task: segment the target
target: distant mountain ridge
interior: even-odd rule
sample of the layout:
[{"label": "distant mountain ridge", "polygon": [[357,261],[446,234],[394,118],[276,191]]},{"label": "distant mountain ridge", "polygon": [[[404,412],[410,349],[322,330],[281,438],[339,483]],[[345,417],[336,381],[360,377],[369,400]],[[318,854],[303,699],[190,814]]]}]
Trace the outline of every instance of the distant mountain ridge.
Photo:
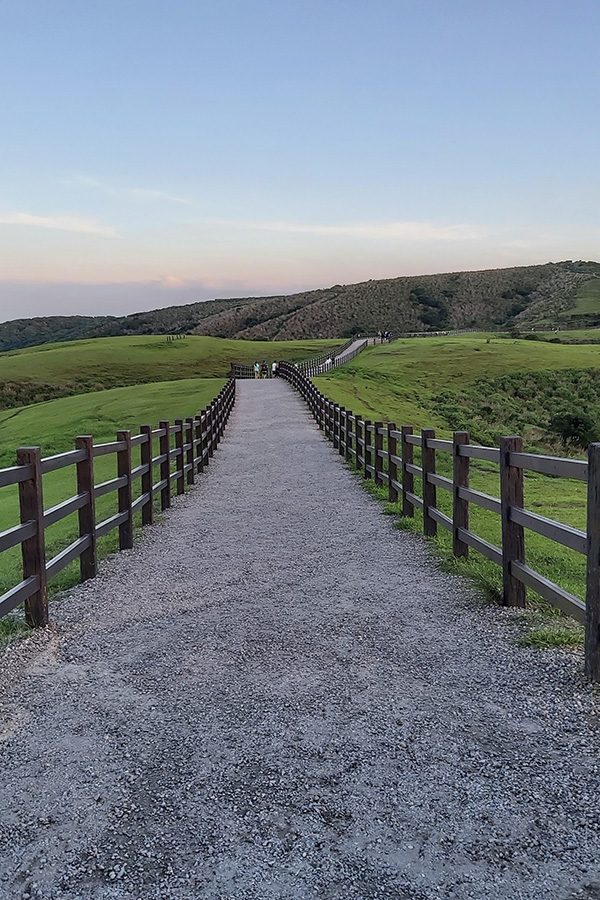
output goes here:
[{"label": "distant mountain ridge", "polygon": [[[117,317],[56,316],[16,320],[0,324],[0,352],[44,343],[107,336],[146,334],[190,333],[244,339],[291,339],[344,337],[386,329],[395,332],[470,328],[531,327],[539,323],[549,327],[559,321],[565,326],[583,284],[600,276],[600,262],[565,261],[532,266],[392,278],[331,287],[288,295],[212,300]],[[596,314],[592,311],[586,324],[591,324]],[[600,325],[600,307],[596,318]]]}]

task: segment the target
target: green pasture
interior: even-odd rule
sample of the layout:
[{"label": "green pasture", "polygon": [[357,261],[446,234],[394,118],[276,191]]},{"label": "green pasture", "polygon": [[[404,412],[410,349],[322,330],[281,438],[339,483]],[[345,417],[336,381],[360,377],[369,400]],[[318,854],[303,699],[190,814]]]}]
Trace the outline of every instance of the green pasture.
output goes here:
[{"label": "green pasture", "polygon": [[[518,413],[526,399],[528,420],[521,423],[524,430],[533,432],[539,445],[543,444],[542,430],[560,396],[561,374],[568,386],[566,397],[560,397],[560,403],[574,404],[571,372],[589,373],[591,378],[600,365],[600,345],[561,345],[535,341],[509,339],[483,334],[406,339],[366,350],[350,363],[314,380],[327,396],[335,391],[335,399],[348,408],[374,419],[380,414],[395,419],[396,424],[438,428],[445,437],[455,428],[476,424],[475,433],[486,423],[489,432],[495,410],[486,411],[483,400],[501,406],[501,418],[507,417],[505,399],[513,394],[512,412]],[[453,396],[459,408],[468,415],[479,399],[478,411],[486,422],[452,422],[446,417]],[[538,409],[532,408],[528,397],[520,396],[519,382],[527,381],[531,385],[528,392],[539,395]],[[501,420],[496,423],[501,434],[516,426]],[[547,396],[546,384],[555,382],[560,379],[555,392]]]},{"label": "green pasture", "polygon": [[39,397],[46,399],[68,394],[75,394],[135,384],[201,377],[226,377],[232,361],[250,364],[256,361],[287,359],[294,361],[320,354],[341,341],[308,340],[275,342],[232,340],[201,336],[188,336],[183,339],[168,340],[166,336],[150,335],[94,339],[43,345],[0,354],[0,406],[24,405],[33,402]]},{"label": "green pasture", "polygon": [[584,316],[600,314],[600,278],[596,277],[588,280],[579,285],[575,299],[575,306],[560,313],[560,317]]},{"label": "green pasture", "polygon": [[[507,391],[514,410],[526,409],[529,420],[526,431],[535,435],[535,446],[525,445],[525,449],[560,454],[561,450],[552,444],[545,446],[544,423],[554,410],[557,393],[545,391],[546,383],[560,382],[563,375],[569,386],[579,372],[583,383],[597,373],[592,372],[600,363],[600,347],[547,344],[523,340],[497,339],[484,335],[406,340],[367,350],[349,364],[314,380],[325,395],[366,418],[412,425],[416,431],[423,427],[434,427],[437,437],[450,438],[454,426],[447,416],[449,408],[454,416],[457,408],[467,419],[459,427],[479,429],[481,422],[468,422],[468,413],[479,404],[493,403],[495,390],[506,403]],[[586,530],[586,486],[583,482],[525,473],[525,502],[528,509],[554,520]],[[583,556],[528,531],[526,535],[527,563],[574,595],[585,597],[585,565]],[[438,546],[452,568],[475,577],[496,597],[501,589],[500,569],[471,549],[469,561],[453,560],[450,549],[450,537],[439,527]],[[500,544],[500,519],[494,513],[471,506],[471,530],[492,544]],[[494,496],[499,496],[499,473],[496,465],[472,461],[471,484],[476,489]],[[437,453],[438,473],[452,476],[449,454]],[[450,494],[438,487],[438,507],[450,515]],[[402,526],[419,530],[423,525],[418,509],[413,520],[401,521]],[[533,396],[518,397],[520,383],[532,385]],[[571,397],[573,407],[584,398]],[[520,433],[506,428],[502,434]],[[418,493],[421,489],[418,479],[414,482]]]},{"label": "green pasture", "polygon": [[[224,383],[223,378],[189,378],[176,381],[126,387],[69,397],[0,412],[0,468],[15,465],[15,447],[41,445],[43,455],[47,456],[73,449],[75,436],[82,434],[92,434],[96,443],[115,441],[117,430],[128,429],[137,434],[141,424],[157,425],[159,421],[190,417],[198,413],[219,391]],[[75,466],[49,473],[43,477],[44,505],[47,509],[75,494]],[[76,513],[49,528],[46,533],[47,559],[51,558],[78,536]],[[0,594],[21,580],[20,548],[16,547],[0,556]],[[19,522],[17,487],[8,487],[0,490],[0,532]],[[95,459],[95,482],[99,483],[116,476],[116,456],[112,454]],[[55,578],[51,584],[52,590],[63,589],[77,581],[78,563],[73,563]],[[116,512],[116,492],[99,498],[96,505],[98,522]],[[100,541],[100,550],[104,555],[116,548],[117,533],[113,532]],[[134,448],[134,466],[139,463],[139,448]],[[140,489],[139,478],[135,483],[137,495]],[[158,441],[152,453],[158,455]],[[3,628],[10,630],[11,626],[9,621]],[[155,482],[160,477],[156,469]]]}]

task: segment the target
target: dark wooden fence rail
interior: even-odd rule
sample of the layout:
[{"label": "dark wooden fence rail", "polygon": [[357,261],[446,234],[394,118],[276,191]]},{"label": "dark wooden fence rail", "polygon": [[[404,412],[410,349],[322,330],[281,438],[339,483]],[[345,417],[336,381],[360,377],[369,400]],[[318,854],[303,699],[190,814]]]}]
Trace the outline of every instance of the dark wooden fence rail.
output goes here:
[{"label": "dark wooden fence rail", "polygon": [[[292,364],[301,372],[309,376],[322,373],[347,362],[353,358],[367,346],[368,341],[366,337],[363,345],[350,354],[344,355],[344,351],[351,347],[358,337],[353,337],[340,346],[318,356]],[[247,379],[255,377],[253,365],[238,363],[231,363],[230,378]],[[328,359],[332,359],[332,363],[327,365]],[[343,356],[341,360],[335,358]]]},{"label": "dark wooden fence rail", "polygon": [[[600,443],[590,444],[587,461],[525,453],[519,437],[503,437],[498,448],[471,444],[467,432],[456,432],[451,440],[438,440],[431,428],[414,435],[412,427],[365,420],[326,398],[307,377],[293,365],[281,363],[278,371],[304,398],[319,426],[341,455],[379,485],[387,485],[389,501],[401,503],[403,516],[413,516],[415,508],[422,510],[424,534],[435,536],[439,526],[452,534],[454,555],[465,558],[471,548],[501,567],[503,576],[503,604],[514,606],[525,606],[527,586],[585,626],[585,671],[590,680],[600,681]],[[587,532],[549,519],[525,509],[523,483],[525,470],[587,482]],[[530,530],[584,555],[587,561],[587,579],[585,603],[527,565],[525,551],[525,530]],[[498,547],[482,539],[469,528],[469,508],[472,503],[496,514],[501,518],[502,547]],[[494,497],[468,487],[470,460],[482,460],[499,465],[500,497]],[[452,479],[436,473],[436,460],[439,453],[448,454],[452,462]],[[452,498],[452,517],[437,508],[437,490],[448,491]],[[414,491],[414,477],[421,478],[422,489],[420,497]],[[421,450],[421,465],[416,465],[413,456],[415,447]]]},{"label": "dark wooden fence rail", "polygon": [[[349,353],[349,348],[359,339],[357,338],[352,338],[340,348],[324,357],[308,360],[298,365],[298,369],[305,375],[309,377],[315,375],[322,374],[347,363],[354,358],[368,346],[368,339],[366,338],[356,347]],[[327,363],[330,358],[332,363]]]},{"label": "dark wooden fence rail", "polygon": [[317,374],[324,369],[329,359],[333,360],[338,356],[344,353],[354,342],[357,338],[351,338],[338,347],[330,349],[329,351],[316,357],[301,361],[297,365],[298,370],[306,375],[312,375]]},{"label": "dark wooden fence rail", "polygon": [[230,372],[229,374],[231,379],[251,379],[255,377],[254,369],[252,365],[237,363],[231,363]]},{"label": "dark wooden fence rail", "polygon": [[[25,447],[17,451],[17,465],[0,471],[0,488],[18,484],[20,515],[20,524],[0,533],[0,553],[20,545],[22,554],[22,580],[0,597],[0,618],[24,602],[26,621],[31,627],[42,626],[48,623],[48,582],[74,560],[79,559],[81,582],[94,577],[97,571],[97,540],[118,528],[119,550],[130,549],[133,545],[135,515],[140,511],[142,526],[153,522],[153,499],[159,496],[162,511],[170,506],[172,493],[182,494],[209,462],[221,438],[235,400],[235,381],[229,380],[212,402],[195,417],[170,423],[162,421],[157,429],[143,424],[139,434],[132,436],[130,431],[119,431],[114,442],[94,444],[91,435],[76,438],[74,450],[43,458],[39,447]],[[75,466],[77,494],[49,509],[43,509],[43,475],[69,466]],[[46,560],[45,535],[47,528],[74,513],[78,513],[79,537],[50,560]],[[105,454],[116,457],[116,477],[100,483],[94,481],[94,461]],[[98,523],[94,504],[98,497],[117,492],[118,512]],[[133,500],[133,484],[141,478],[141,494]],[[133,453],[139,448],[140,464],[133,463]],[[154,482],[155,467],[159,467],[159,480]],[[171,435],[175,435],[175,447],[171,447]],[[153,455],[157,440],[159,445],[157,455]]]}]

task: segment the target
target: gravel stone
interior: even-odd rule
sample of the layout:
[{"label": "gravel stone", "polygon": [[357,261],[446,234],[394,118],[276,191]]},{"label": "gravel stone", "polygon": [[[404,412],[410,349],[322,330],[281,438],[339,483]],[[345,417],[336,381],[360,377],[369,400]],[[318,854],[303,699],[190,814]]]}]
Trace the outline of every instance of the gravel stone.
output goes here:
[{"label": "gravel stone", "polygon": [[195,490],[177,501],[163,523],[147,529],[136,548],[104,562],[99,576],[52,604],[53,626],[7,648],[0,661],[1,695],[0,768],[0,898],[45,898],[264,900],[413,898],[417,900],[568,900],[600,898],[600,739],[598,694],[583,682],[580,655],[564,651],[543,652],[518,647],[519,614],[487,605],[469,582],[442,572],[424,540],[394,528],[318,431],[299,397],[277,380],[238,382],[239,397],[223,442]]}]

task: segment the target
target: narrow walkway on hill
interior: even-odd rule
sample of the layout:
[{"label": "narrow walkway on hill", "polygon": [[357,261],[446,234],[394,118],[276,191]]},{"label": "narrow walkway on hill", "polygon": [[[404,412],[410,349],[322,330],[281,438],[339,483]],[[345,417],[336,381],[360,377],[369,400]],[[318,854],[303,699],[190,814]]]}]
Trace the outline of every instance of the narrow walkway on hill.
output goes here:
[{"label": "narrow walkway on hill", "polygon": [[357,350],[365,344],[365,338],[359,338],[353,342],[350,346],[334,357],[334,362],[340,365],[353,357]]},{"label": "narrow walkway on hill", "polygon": [[239,382],[239,399],[223,443],[197,489],[181,500],[162,525],[149,529],[138,548],[103,565],[102,574],[52,607],[56,628],[9,649],[2,661],[0,898],[131,898],[209,898],[213,900],[355,900],[363,898],[570,900],[600,897],[599,738],[593,695],[577,681],[579,662],[567,654],[544,654],[516,647],[514,616],[483,605],[469,584],[441,572],[421,539],[396,530],[323,439],[301,401],[284,382]]}]

